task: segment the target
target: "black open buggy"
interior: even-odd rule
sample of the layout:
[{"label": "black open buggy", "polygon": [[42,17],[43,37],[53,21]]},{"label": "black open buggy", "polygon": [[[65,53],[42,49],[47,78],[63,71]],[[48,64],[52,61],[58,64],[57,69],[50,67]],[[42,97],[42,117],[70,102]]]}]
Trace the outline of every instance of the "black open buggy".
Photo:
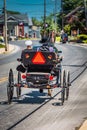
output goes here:
[{"label": "black open buggy", "polygon": [[11,69],[10,68],[8,80],[7,91],[8,103],[10,104],[12,101],[14,91],[14,87],[16,87],[17,97],[18,99],[21,95],[21,89],[22,87],[29,88],[39,88],[39,91],[42,92],[43,92],[43,89],[48,89],[48,95],[51,96],[51,89],[55,88],[56,87],[60,87],[61,89],[61,93],[60,91],[61,97],[61,105],[63,105],[64,101],[68,99],[69,95],[70,77],[70,72],[68,71],[62,70],[61,63],[62,60],[61,59],[59,56],[59,52],[60,53],[58,50],[58,54],[54,52],[46,51],[43,50],[43,51],[40,50],[38,51],[35,49],[31,51],[29,50],[24,51],[22,56],[22,60],[18,59],[22,63],[18,66],[17,67],[18,74],[17,77],[17,83],[14,84],[14,79],[13,70]]}]

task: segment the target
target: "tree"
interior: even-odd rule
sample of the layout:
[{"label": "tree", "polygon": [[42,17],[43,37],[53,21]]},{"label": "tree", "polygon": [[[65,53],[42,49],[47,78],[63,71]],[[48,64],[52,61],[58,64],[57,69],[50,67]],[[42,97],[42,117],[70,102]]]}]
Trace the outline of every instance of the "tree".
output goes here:
[{"label": "tree", "polygon": [[12,14],[22,14],[20,12],[7,10],[7,13]]},{"label": "tree", "polygon": [[[53,31],[53,30],[57,32],[59,28],[58,24],[56,22],[56,25],[53,18],[53,14],[49,14],[51,15],[47,16],[45,22],[46,20],[45,26],[45,30],[48,31]],[[44,28],[44,21],[43,23],[44,19],[43,17],[42,20],[42,24],[41,25],[43,30]]]},{"label": "tree", "polygon": [[[64,26],[68,25],[72,28],[70,29],[75,28],[79,28],[80,30],[84,30],[85,28],[85,22],[86,18],[85,20],[84,4],[84,0],[78,0],[80,1],[76,0],[63,0],[63,11],[62,13],[61,11],[59,15],[60,21],[59,20],[61,27],[62,25],[61,26],[62,20],[62,16],[63,16]],[[65,16],[67,16],[67,14],[71,14],[70,17],[72,17],[71,21],[68,20],[71,18],[67,17],[65,20]],[[77,8],[78,8],[80,7],[80,8],[78,11]],[[74,10],[74,14],[73,12]],[[61,14],[63,13],[63,15]]]},{"label": "tree", "polygon": [[34,17],[32,17],[32,19],[33,25],[37,26],[41,26],[41,21],[38,20]]},{"label": "tree", "polygon": [[71,27],[68,23],[67,25],[65,25],[64,29],[65,31],[65,33],[66,31],[69,36],[71,32],[70,33]]},{"label": "tree", "polygon": [[75,9],[75,8],[79,6],[83,6],[84,4],[83,0],[78,0],[80,1],[76,0],[63,0],[63,13],[66,14],[70,12]]}]

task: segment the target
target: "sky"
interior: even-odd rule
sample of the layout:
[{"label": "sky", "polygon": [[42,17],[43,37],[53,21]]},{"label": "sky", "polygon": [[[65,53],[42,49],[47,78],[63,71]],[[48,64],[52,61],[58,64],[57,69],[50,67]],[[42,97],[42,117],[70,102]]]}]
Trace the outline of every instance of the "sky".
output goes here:
[{"label": "sky", "polygon": [[[17,11],[24,14],[26,13],[30,18],[35,17],[38,19],[39,19],[44,16],[44,0],[6,0],[6,9],[9,10],[13,11]],[[61,0],[46,0],[46,16],[47,16],[52,13],[55,12],[55,6],[56,8],[56,12],[59,12],[61,8]],[[0,9],[1,9],[3,8],[4,0],[0,0]],[[55,1],[57,1],[56,5],[55,2]]]}]

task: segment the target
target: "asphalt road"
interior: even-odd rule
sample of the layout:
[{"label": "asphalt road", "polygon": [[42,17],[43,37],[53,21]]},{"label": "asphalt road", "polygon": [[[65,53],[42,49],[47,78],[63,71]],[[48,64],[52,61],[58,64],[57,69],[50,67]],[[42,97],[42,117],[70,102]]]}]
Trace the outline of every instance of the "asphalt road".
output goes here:
[{"label": "asphalt road", "polygon": [[17,52],[12,53],[12,55],[9,55],[1,59],[0,60],[0,78],[3,78],[3,82],[0,82],[0,129],[3,130],[11,130],[9,129],[18,130],[66,130],[75,130],[75,128],[79,127],[83,121],[87,118],[87,67],[87,48],[85,47],[80,47],[75,45],[75,46],[67,44],[56,44],[56,47],[60,50],[62,50],[62,54],[61,54],[64,58],[62,64],[62,69],[68,70],[70,71],[70,75],[71,83],[69,100],[65,102],[63,106],[60,105],[60,88],[55,88],[52,93],[52,97],[51,99],[48,95],[47,97],[47,92],[45,89],[43,94],[39,93],[38,89],[27,89],[23,88],[22,91],[22,95],[19,101],[16,97],[16,90],[14,90],[14,97],[11,105],[8,105],[7,102],[6,89],[7,81],[5,81],[8,75],[8,72],[11,67],[14,71],[15,83],[17,79],[16,74],[17,76],[16,67],[19,63],[17,63],[16,59],[21,56],[20,55],[21,51],[24,47],[23,41],[22,43],[15,43],[17,44],[21,47],[19,51]]}]

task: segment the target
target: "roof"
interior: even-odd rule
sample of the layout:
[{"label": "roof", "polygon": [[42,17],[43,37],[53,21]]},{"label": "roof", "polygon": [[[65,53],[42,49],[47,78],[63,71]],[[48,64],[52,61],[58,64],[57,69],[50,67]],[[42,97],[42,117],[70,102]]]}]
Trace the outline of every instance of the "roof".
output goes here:
[{"label": "roof", "polygon": [[[19,23],[20,22],[22,22],[31,26],[32,26],[32,20],[29,18],[28,18],[27,14],[7,14],[7,20],[11,19]],[[4,22],[4,15],[1,14],[0,17],[0,22]]]}]

